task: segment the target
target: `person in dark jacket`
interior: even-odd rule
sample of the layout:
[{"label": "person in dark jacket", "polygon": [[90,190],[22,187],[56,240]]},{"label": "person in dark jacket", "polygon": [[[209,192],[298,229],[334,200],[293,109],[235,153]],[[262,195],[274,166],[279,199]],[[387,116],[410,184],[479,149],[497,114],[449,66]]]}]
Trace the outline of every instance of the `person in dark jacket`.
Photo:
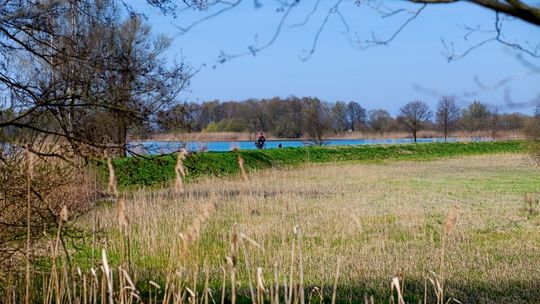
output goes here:
[{"label": "person in dark jacket", "polygon": [[257,137],[257,141],[256,139],[255,145],[257,148],[258,149],[263,149],[265,146],[265,142],[266,140],[264,136],[263,132],[259,132],[258,136]]}]

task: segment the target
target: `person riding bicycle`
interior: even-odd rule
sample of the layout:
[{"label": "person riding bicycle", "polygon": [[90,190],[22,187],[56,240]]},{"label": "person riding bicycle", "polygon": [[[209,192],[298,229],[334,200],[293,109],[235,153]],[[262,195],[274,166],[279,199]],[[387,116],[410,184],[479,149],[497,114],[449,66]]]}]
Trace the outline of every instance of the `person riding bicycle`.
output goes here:
[{"label": "person riding bicycle", "polygon": [[263,132],[259,132],[258,136],[257,137],[257,141],[256,139],[255,145],[257,148],[258,149],[262,149],[264,148],[266,139],[265,138]]}]

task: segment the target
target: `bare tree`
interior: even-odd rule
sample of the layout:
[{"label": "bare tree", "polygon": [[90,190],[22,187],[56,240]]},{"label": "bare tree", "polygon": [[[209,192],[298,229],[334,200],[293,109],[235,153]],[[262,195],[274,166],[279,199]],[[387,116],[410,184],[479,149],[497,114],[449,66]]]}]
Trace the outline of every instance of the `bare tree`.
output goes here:
[{"label": "bare tree", "polygon": [[498,108],[496,108],[491,111],[489,120],[489,124],[491,136],[492,140],[495,140],[497,138],[501,125],[501,116],[500,116]]},{"label": "bare tree", "polygon": [[444,141],[447,142],[448,133],[454,130],[459,120],[460,116],[460,108],[451,97],[442,97],[439,102],[437,106],[436,118],[436,122],[443,132],[444,136]]},{"label": "bare tree", "polygon": [[[163,56],[168,46],[167,38],[152,36],[142,17],[132,14],[123,22],[120,0],[35,1],[0,0],[0,240],[0,263],[21,250],[20,240],[28,240],[30,247],[57,223],[59,210],[63,206],[69,208],[73,217],[90,208],[97,194],[97,189],[85,190],[86,178],[82,169],[88,160],[110,148],[125,152],[126,138],[131,128],[147,122],[160,107],[171,102],[187,84],[190,75],[183,64],[166,65]],[[157,0],[152,4],[162,7],[170,0]],[[31,163],[40,171],[31,173]]]},{"label": "bare tree", "polygon": [[346,103],[341,101],[337,101],[332,107],[333,125],[335,131],[340,132],[345,131],[347,128],[348,123],[347,116],[347,105]]},{"label": "bare tree", "polygon": [[316,98],[302,98],[304,120],[304,134],[309,142],[315,145],[323,145],[325,141],[325,136],[331,127],[331,123],[329,106],[327,103],[323,102]]},{"label": "bare tree", "polygon": [[350,101],[347,106],[347,111],[348,119],[351,131],[355,131],[364,126],[366,119],[366,110],[362,107],[356,102],[352,101]]},{"label": "bare tree", "polygon": [[491,113],[487,105],[479,101],[474,101],[462,110],[462,115],[460,121],[462,127],[470,132],[477,131],[486,131],[489,126],[489,120],[491,116]]},{"label": "bare tree", "polygon": [[416,144],[417,141],[417,133],[422,127],[425,122],[428,121],[431,116],[431,112],[427,104],[421,101],[412,101],[401,107],[399,113],[398,120],[408,128],[413,135],[413,139]]},{"label": "bare tree", "polygon": [[381,109],[377,109],[375,110],[370,110],[369,113],[369,125],[372,131],[381,135],[385,134],[384,133],[384,132],[389,131],[393,120],[391,116],[388,112],[388,111]]},{"label": "bare tree", "polygon": [[81,150],[83,146],[106,148],[112,146],[125,149],[126,139],[130,125],[139,125],[163,105],[171,102],[188,83],[189,75],[187,67],[182,64],[165,65],[163,55],[170,43],[163,37],[154,38],[140,16],[134,15],[124,22],[120,20],[121,13],[114,0],[92,1],[88,0],[70,1],[25,2],[9,0],[0,0],[0,91],[3,96],[10,96],[9,101],[0,105],[0,110],[13,112],[12,118],[0,120],[0,128],[11,127],[46,136],[59,136],[70,142],[74,150]]}]

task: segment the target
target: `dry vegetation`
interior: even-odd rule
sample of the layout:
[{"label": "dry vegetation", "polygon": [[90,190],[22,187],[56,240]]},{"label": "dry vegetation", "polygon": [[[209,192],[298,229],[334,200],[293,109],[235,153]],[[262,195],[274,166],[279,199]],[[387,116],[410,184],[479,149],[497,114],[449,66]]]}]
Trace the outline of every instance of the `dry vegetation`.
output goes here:
[{"label": "dry vegetation", "polygon": [[[161,141],[198,141],[202,142],[225,141],[255,141],[257,137],[258,132],[210,132],[176,133],[172,132],[170,133],[163,133],[153,134],[146,140]],[[392,138],[410,138],[410,134],[406,132],[398,132],[394,131],[381,133],[368,131],[369,132],[358,131],[354,132],[339,132],[326,135],[328,139],[369,139]],[[468,140],[477,137],[491,138],[493,134],[489,131],[476,131],[472,132],[464,131],[457,131],[449,133],[449,136],[463,140]],[[522,130],[505,131],[499,130],[496,136],[497,139],[521,139],[525,137]],[[426,130],[422,130],[418,132],[418,138],[442,138],[442,132]],[[266,132],[265,137],[270,140],[298,140],[298,138],[283,139],[275,136],[270,132]]]},{"label": "dry vegetation", "polygon": [[[308,291],[318,286],[330,298],[338,258],[341,265],[337,292],[339,301],[362,300],[365,293],[381,298],[389,298],[391,278],[398,276],[405,281],[405,295],[416,302],[424,297],[425,278],[435,272],[444,283],[445,295],[467,302],[527,302],[540,298],[538,273],[530,270],[540,268],[540,236],[538,229],[540,222],[523,201],[523,195],[537,190],[540,179],[521,155],[497,155],[449,159],[426,162],[391,162],[380,164],[340,164],[309,166],[301,169],[266,171],[252,174],[249,181],[211,179],[188,185],[184,197],[175,196],[168,190],[149,193],[142,191],[133,194],[127,203],[127,212],[130,219],[131,273],[144,286],[150,279],[163,285],[171,266],[201,267],[199,277],[204,283],[204,269],[208,269],[210,286],[218,293],[226,256],[230,255],[231,239],[235,232],[240,235],[241,258],[238,272],[239,294],[249,296],[248,270],[255,285],[257,267],[261,267],[267,282],[271,282],[277,266],[280,284],[291,269],[291,250],[295,250],[293,284],[300,282],[299,255],[301,249],[304,283]],[[114,263],[122,249],[123,240],[117,232],[116,214],[113,206],[100,208],[87,222],[90,227],[95,218],[106,232],[101,241]],[[297,225],[301,230],[301,243],[297,242],[293,229]],[[433,297],[433,289],[428,281],[429,298]]]}]

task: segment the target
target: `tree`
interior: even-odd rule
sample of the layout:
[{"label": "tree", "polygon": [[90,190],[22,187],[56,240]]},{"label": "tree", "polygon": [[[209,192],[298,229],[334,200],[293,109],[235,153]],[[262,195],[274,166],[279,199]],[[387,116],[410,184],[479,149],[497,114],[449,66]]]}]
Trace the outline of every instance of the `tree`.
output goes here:
[{"label": "tree", "polygon": [[398,120],[409,129],[412,134],[414,142],[417,143],[417,133],[422,127],[425,122],[428,121],[431,116],[431,112],[427,104],[421,101],[412,101],[401,107],[399,113]]},{"label": "tree", "polygon": [[376,133],[382,134],[383,136],[384,132],[389,131],[390,128],[392,123],[392,118],[390,114],[385,110],[381,109],[377,109],[375,110],[370,110],[369,113],[369,123],[372,131]]},{"label": "tree", "polygon": [[463,111],[461,119],[461,123],[464,129],[468,130],[469,132],[478,131],[485,131],[489,126],[489,121],[491,114],[489,110],[487,105],[478,101],[474,101],[466,107]]},{"label": "tree", "polygon": [[123,22],[109,40],[112,58],[112,65],[109,72],[101,77],[106,80],[104,87],[107,93],[108,103],[114,107],[112,111],[116,133],[111,135],[109,139],[121,149],[123,156],[126,152],[127,138],[130,128],[140,125],[147,121],[161,108],[173,103],[180,92],[187,85],[188,77],[182,65],[166,68],[162,55],[170,46],[170,40],[163,36],[153,39],[149,27],[143,24],[142,17],[132,16],[127,21]]},{"label": "tree", "polygon": [[[114,0],[38,1],[0,0],[0,114],[0,198],[0,263],[7,261],[10,254],[21,253],[20,240],[27,240],[26,254],[29,262],[32,244],[44,236],[43,232],[58,226],[59,213],[63,206],[67,207],[73,218],[91,208],[98,194],[98,189],[87,187],[88,179],[81,168],[91,159],[102,157],[104,153],[125,153],[127,135],[148,125],[158,109],[172,102],[188,83],[190,74],[184,64],[166,64],[163,56],[170,42],[164,37],[153,37],[143,18],[133,13],[124,21],[120,3]],[[30,175],[31,164],[40,169]],[[153,1],[157,5],[164,4],[166,0]],[[31,191],[26,194],[27,183]]]},{"label": "tree", "polygon": [[348,110],[346,102],[338,101],[333,105],[332,109],[333,123],[333,127],[336,132],[342,132],[346,130],[347,130],[348,120],[347,114],[348,114],[347,110]]},{"label": "tree", "polygon": [[11,96],[10,102],[3,105],[2,110],[12,109],[15,115],[12,119],[0,121],[0,127],[14,127],[45,136],[63,137],[77,152],[88,151],[87,146],[101,149],[113,147],[125,153],[126,140],[130,127],[137,126],[151,118],[156,111],[164,105],[172,102],[188,83],[189,74],[185,65],[166,65],[163,56],[169,45],[169,40],[164,37],[152,38],[149,28],[138,15],[133,15],[125,21],[120,21],[120,13],[114,0],[51,1],[44,3],[32,3],[4,0],[0,12],[0,64],[3,68],[0,77],[0,90],[4,96]]},{"label": "tree", "polygon": [[489,120],[489,126],[492,140],[495,140],[497,136],[501,126],[501,122],[500,115],[498,109],[499,108],[495,108],[491,113]]},{"label": "tree", "polygon": [[366,115],[366,110],[357,103],[353,101],[351,101],[350,103],[349,101],[347,108],[348,120],[351,131],[354,131],[359,129],[357,128],[361,128],[365,125]]},{"label": "tree", "polygon": [[442,129],[444,136],[444,140],[446,143],[449,132],[455,129],[459,120],[460,116],[460,109],[453,99],[449,97],[442,97],[439,102],[437,106],[436,118],[436,122],[441,130]]},{"label": "tree", "polygon": [[525,123],[529,117],[523,114],[514,112],[515,113],[503,114],[502,114],[500,118],[501,122],[501,128],[507,131],[512,131],[513,134],[517,131],[521,131],[524,127]]},{"label": "tree", "polygon": [[304,129],[304,134],[310,142],[316,145],[320,145],[324,144],[324,140],[326,133],[330,130],[331,126],[330,112],[329,105],[320,101],[319,99],[315,98],[306,98],[302,98],[303,108],[304,124],[303,131]]},{"label": "tree", "polygon": [[197,113],[197,109],[193,107],[187,103],[182,103],[174,106],[167,110],[162,110],[157,113],[156,122],[160,130],[164,132],[177,132],[184,131],[189,132],[193,131],[196,119],[194,117]]},{"label": "tree", "polygon": [[527,120],[524,126],[524,132],[526,136],[530,139],[529,148],[530,154],[532,158],[536,163],[536,164],[540,164],[540,101],[536,106],[534,111],[534,115],[532,119]]}]

